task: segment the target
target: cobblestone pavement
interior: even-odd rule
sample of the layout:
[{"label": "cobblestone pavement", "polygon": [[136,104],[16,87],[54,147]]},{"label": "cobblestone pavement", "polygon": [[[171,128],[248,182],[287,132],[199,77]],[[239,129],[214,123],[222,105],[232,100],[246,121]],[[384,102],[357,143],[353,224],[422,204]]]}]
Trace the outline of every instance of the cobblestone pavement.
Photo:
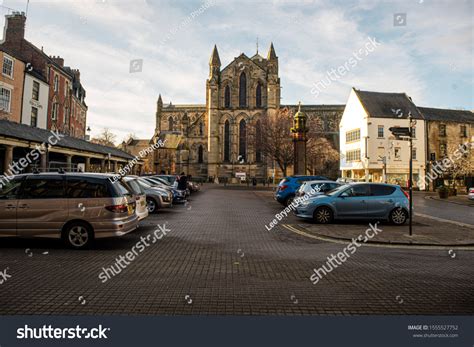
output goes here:
[{"label": "cobblestone pavement", "polygon": [[[171,315],[192,314],[215,315],[292,315],[309,314],[332,315],[383,314],[474,314],[473,252],[456,250],[455,254],[440,250],[427,250],[362,247],[345,262],[314,285],[309,280],[313,268],[322,266],[330,254],[340,252],[345,245],[306,238],[279,226],[269,231],[265,227],[282,207],[272,200],[270,192],[246,191],[206,188],[193,197],[189,205],[176,206],[146,219],[138,231],[118,239],[99,240],[93,249],[82,251],[65,250],[58,241],[5,239],[0,240],[0,271],[6,269],[9,276],[0,286],[0,314],[53,314],[57,315],[90,314],[158,314]],[[141,238],[166,221],[171,232],[156,243],[148,247],[118,275],[104,283],[97,277],[104,267],[113,266],[116,257],[126,254]],[[299,222],[292,216],[281,222],[295,225]],[[361,234],[368,226],[360,224]]]}]

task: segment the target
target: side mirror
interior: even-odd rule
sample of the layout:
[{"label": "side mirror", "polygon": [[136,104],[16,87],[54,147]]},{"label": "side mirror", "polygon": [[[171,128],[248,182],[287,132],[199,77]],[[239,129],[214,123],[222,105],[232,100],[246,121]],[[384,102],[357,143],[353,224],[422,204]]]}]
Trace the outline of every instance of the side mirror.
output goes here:
[{"label": "side mirror", "polygon": [[349,197],[349,194],[346,192],[344,192],[340,194],[339,197],[344,198]]}]

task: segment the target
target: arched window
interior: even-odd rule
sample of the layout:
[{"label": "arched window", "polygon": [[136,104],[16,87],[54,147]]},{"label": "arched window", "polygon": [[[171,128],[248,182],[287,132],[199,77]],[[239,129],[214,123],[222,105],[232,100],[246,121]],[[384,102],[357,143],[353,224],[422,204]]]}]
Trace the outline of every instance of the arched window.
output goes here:
[{"label": "arched window", "polygon": [[201,144],[198,148],[198,163],[203,163],[203,147]]},{"label": "arched window", "polygon": [[224,161],[229,162],[230,160],[230,124],[228,120],[226,120],[224,127]]},{"label": "arched window", "polygon": [[229,108],[230,108],[231,99],[230,94],[230,88],[228,84],[225,88],[224,97],[224,107],[228,109]]},{"label": "arched window", "polygon": [[174,127],[174,122],[172,117],[170,116],[168,120],[168,129],[169,131],[173,131]]},{"label": "arched window", "polygon": [[262,87],[260,81],[257,85],[256,90],[256,106],[257,108],[261,108],[262,106]]},{"label": "arched window", "polygon": [[255,143],[256,151],[256,162],[261,162],[262,160],[262,140],[261,123],[259,119],[256,124],[256,145]]},{"label": "arched window", "polygon": [[199,135],[202,136],[203,136],[203,131],[204,133],[203,126],[203,122],[200,122],[199,125]]},{"label": "arched window", "polygon": [[239,156],[241,161],[245,161],[246,159],[246,152],[247,147],[246,138],[246,124],[245,120],[242,119],[239,124]]},{"label": "arched window", "polygon": [[247,105],[247,88],[246,77],[245,72],[242,72],[240,76],[239,91],[239,107],[246,107]]}]

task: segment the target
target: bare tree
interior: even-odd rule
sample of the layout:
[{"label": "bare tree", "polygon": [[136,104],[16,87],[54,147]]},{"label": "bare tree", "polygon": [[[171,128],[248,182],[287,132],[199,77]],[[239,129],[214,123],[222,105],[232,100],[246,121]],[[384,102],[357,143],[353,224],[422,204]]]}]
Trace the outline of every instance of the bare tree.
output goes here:
[{"label": "bare tree", "polygon": [[111,147],[115,147],[115,143],[117,136],[111,132],[108,128],[104,128],[102,132],[96,137],[92,138],[91,142],[105,146]]},{"label": "bare tree", "polygon": [[261,118],[261,137],[256,144],[266,158],[273,160],[277,163],[284,176],[286,176],[288,167],[293,164],[294,151],[290,129],[292,125],[292,114],[288,108],[278,110],[275,114],[270,115],[266,115]]},{"label": "bare tree", "polygon": [[312,137],[308,139],[307,146],[306,162],[308,171],[313,175],[321,175],[333,178],[335,172],[338,172],[339,168],[339,152],[334,148],[332,143],[326,137]]}]

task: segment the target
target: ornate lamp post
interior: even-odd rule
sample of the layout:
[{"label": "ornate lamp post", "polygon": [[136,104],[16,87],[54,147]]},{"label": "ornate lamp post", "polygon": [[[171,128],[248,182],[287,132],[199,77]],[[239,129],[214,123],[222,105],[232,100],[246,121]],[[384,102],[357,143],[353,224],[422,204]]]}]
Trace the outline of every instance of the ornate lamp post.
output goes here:
[{"label": "ornate lamp post", "polygon": [[306,134],[308,130],[306,128],[307,117],[305,113],[301,111],[301,102],[299,102],[298,111],[295,115],[293,119],[293,127],[290,129],[293,135],[294,151],[294,175],[302,175],[306,174],[306,143],[307,141]]}]

